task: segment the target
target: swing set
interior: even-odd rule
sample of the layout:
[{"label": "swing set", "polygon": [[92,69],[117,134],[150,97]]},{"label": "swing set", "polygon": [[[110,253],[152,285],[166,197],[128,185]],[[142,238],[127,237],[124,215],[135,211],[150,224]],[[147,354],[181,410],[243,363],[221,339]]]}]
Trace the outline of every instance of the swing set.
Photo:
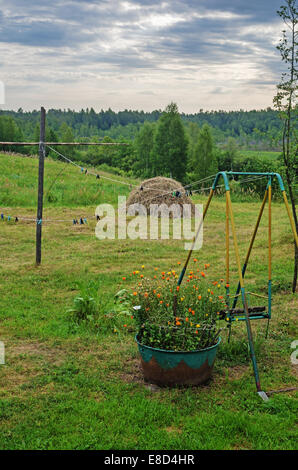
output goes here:
[{"label": "swing set", "polygon": [[[227,309],[220,312],[220,318],[224,320],[228,323],[229,332],[228,341],[230,340],[232,323],[235,321],[246,321],[246,326],[257,392],[264,401],[268,401],[268,396],[261,388],[257,363],[256,359],[251,326],[251,320],[267,319],[267,323],[266,338],[268,334],[269,324],[271,318],[272,298],[272,251],[271,247],[272,231],[272,182],[276,177],[284,201],[290,222],[296,245],[298,247],[298,239],[294,222],[290,209],[285,190],[282,178],[278,173],[265,173],[235,172],[231,171],[229,172],[219,172],[216,176],[212,185],[206,205],[203,212],[203,216],[194,239],[178,281],[178,287],[181,284],[198,237],[200,232],[210,204],[220,178],[222,177],[224,181],[226,204],[225,239],[226,257],[226,301]],[[230,194],[229,177],[240,176],[250,176],[263,177],[267,179],[267,185],[254,230],[249,245],[243,266],[241,266],[235,223]],[[268,296],[266,297],[245,290],[244,280],[251,253],[257,233],[267,200],[268,202]],[[230,271],[229,267],[230,257],[230,224],[232,233],[239,280],[237,289],[234,297],[230,293]],[[249,295],[268,299],[268,306],[260,306],[250,307],[248,301]],[[239,297],[242,299],[242,308],[236,308]]]}]

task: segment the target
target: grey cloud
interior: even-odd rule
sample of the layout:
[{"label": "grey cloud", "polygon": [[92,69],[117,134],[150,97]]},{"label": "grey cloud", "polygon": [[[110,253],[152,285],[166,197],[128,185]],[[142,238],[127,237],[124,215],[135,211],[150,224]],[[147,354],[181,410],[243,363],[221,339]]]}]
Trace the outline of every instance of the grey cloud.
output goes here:
[{"label": "grey cloud", "polygon": [[[59,67],[68,71],[76,67],[81,67],[95,73],[101,68],[108,74],[119,73],[123,74],[146,71],[150,69],[159,70],[167,64],[166,72],[176,75],[175,79],[189,81],[193,79],[184,75],[184,67],[192,67],[194,71],[206,64],[227,64],[249,62],[255,65],[261,70],[259,84],[270,84],[266,72],[279,76],[281,68],[278,52],[274,55],[273,39],[260,34],[259,30],[246,32],[246,27],[277,24],[279,20],[275,12],[280,6],[281,0],[172,0],[165,1],[147,0],[126,0],[137,8],[124,9],[119,0],[54,0],[50,3],[38,2],[31,0],[12,0],[8,3],[0,0],[0,43],[26,46],[35,53],[35,61],[38,56],[44,61],[49,57],[49,67],[59,63]],[[158,28],[143,22],[151,15],[165,15],[176,15],[182,21],[161,23]],[[236,17],[223,16],[219,19],[213,12],[232,12]],[[208,12],[208,17],[197,17],[198,11],[203,16]],[[215,93],[223,93],[222,89],[218,86]],[[179,72],[173,67],[173,63],[179,67]],[[111,44],[111,50],[103,46]],[[258,86],[258,81],[254,81],[253,85]],[[114,39],[118,36],[118,44]]]}]

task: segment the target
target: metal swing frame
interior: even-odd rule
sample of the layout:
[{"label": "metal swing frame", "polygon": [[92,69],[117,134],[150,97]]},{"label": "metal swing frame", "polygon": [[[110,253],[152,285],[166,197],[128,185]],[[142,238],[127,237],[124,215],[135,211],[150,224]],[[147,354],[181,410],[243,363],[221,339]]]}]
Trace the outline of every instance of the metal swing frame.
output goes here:
[{"label": "metal swing frame", "polygon": [[[289,206],[282,177],[277,173],[237,172],[229,171],[231,172],[219,172],[215,177],[196,235],[178,280],[178,287],[182,283],[191,255],[200,232],[210,204],[220,178],[223,177],[226,197],[226,241],[226,275],[227,305],[230,306],[230,298],[229,281],[230,277],[229,264],[230,253],[229,247],[230,243],[229,230],[231,222],[232,233],[239,280],[237,289],[232,306],[228,311],[224,318],[229,324],[229,338],[230,338],[232,322],[236,320],[242,320],[246,322],[247,333],[257,392],[264,401],[268,401],[268,396],[261,388],[259,375],[254,346],[251,325],[250,321],[257,319],[268,319],[266,337],[268,333],[269,322],[271,318],[272,296],[271,288],[272,282],[272,255],[271,244],[272,222],[272,180],[276,177],[283,197],[296,245],[298,247],[298,239],[294,221]],[[256,223],[243,266],[241,266],[238,243],[230,194],[229,178],[235,175],[242,176],[263,176],[268,178],[267,186]],[[245,288],[244,279],[250,256],[263,213],[268,199],[268,305],[268,309],[267,313],[251,311],[248,305],[248,293]],[[243,309],[240,316],[234,311],[238,300],[241,295]]]}]

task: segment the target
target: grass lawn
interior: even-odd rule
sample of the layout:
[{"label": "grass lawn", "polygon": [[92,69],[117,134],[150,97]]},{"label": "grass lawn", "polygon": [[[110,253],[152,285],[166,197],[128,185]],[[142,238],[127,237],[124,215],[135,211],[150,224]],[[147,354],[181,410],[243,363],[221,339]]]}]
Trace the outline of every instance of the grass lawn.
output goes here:
[{"label": "grass lawn", "polygon": [[[211,382],[201,387],[168,389],[149,387],[144,383],[134,340],[133,322],[118,315],[106,315],[113,309],[114,295],[126,276],[125,285],[133,288],[132,271],[145,264],[145,269],[170,269],[186,259],[183,241],[98,240],[94,233],[96,221],[93,217],[96,205],[101,202],[116,202],[118,192],[124,195],[129,193],[129,188],[83,175],[75,168],[68,166],[45,204],[44,218],[70,221],[43,223],[42,266],[35,267],[35,225],[31,222],[0,221],[1,266],[0,299],[0,340],[4,341],[6,350],[5,365],[0,365],[0,449],[241,449],[297,449],[297,393],[293,392],[272,395],[268,403],[264,403],[256,394],[244,323],[234,325],[231,343],[227,344],[227,329],[224,330]],[[266,390],[297,386],[297,367],[291,363],[291,343],[298,338],[296,315],[297,299],[290,291],[293,263],[293,242],[285,209],[281,203],[273,202],[273,316],[268,340],[264,339],[266,321],[253,322],[253,329],[262,388]],[[1,213],[35,218],[37,159],[0,155],[0,189]],[[211,263],[207,274],[212,280],[225,276],[224,258],[225,201],[216,197],[210,207],[204,229],[204,246],[196,255],[200,264]],[[267,219],[265,214],[255,244],[246,279],[249,289],[266,296],[267,272]],[[100,320],[96,326],[77,325],[70,320],[67,309],[71,307],[74,297],[82,292],[97,293],[101,302]],[[240,250],[243,258],[261,201],[246,203],[234,201],[235,218],[238,229]],[[64,164],[47,160],[45,168],[45,189]],[[232,250],[231,256],[232,286],[237,286],[237,273]],[[72,218],[86,216],[89,224],[72,226]],[[206,197],[198,196],[195,202],[206,203]]]},{"label": "grass lawn", "polygon": [[255,157],[262,159],[269,160],[276,160],[281,154],[281,152],[275,151],[252,150],[251,150],[240,150],[238,159],[242,159],[250,157],[252,158]]}]

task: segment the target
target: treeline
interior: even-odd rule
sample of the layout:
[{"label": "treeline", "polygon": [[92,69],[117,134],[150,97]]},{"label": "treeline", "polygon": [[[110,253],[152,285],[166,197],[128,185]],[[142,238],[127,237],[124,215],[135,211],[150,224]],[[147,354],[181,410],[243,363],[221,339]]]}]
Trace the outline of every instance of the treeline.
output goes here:
[{"label": "treeline", "polygon": [[[201,127],[207,123],[212,129],[213,137],[218,144],[226,141],[228,137],[234,137],[240,147],[265,150],[276,149],[278,145],[276,140],[281,128],[278,113],[269,107],[265,110],[239,111],[217,111],[205,112],[201,110],[195,114],[187,114],[181,113],[180,116],[184,124],[193,123],[197,124]],[[115,112],[110,109],[97,112],[92,108],[77,112],[72,110],[60,110],[51,109],[47,111],[47,123],[50,130],[59,138],[61,137],[61,126],[66,124],[71,129],[75,139],[84,138],[93,139],[108,136],[116,140],[134,140],[137,134],[145,122],[156,123],[163,113],[160,109],[150,112],[127,110]],[[25,140],[32,140],[36,135],[36,127],[39,123],[40,115],[39,111],[24,112],[21,108],[17,111],[0,111],[0,117],[12,118],[16,126],[20,130]]]},{"label": "treeline", "polygon": [[[126,122],[130,119],[134,120],[141,119],[139,123],[131,122],[122,127],[129,128],[132,136],[119,135],[117,139],[110,137],[106,129],[101,140],[105,142],[121,141],[129,145],[121,146],[59,147],[60,152],[78,163],[87,164],[107,169],[116,173],[143,178],[148,178],[160,175],[174,178],[186,184],[205,178],[219,171],[225,170],[262,172],[279,170],[279,161],[253,158],[238,158],[242,148],[250,148],[243,136],[242,125],[250,130],[250,138],[267,139],[267,145],[271,138],[277,147],[280,134],[278,115],[270,109],[266,111],[238,112],[227,112],[201,113],[194,115],[181,115],[176,104],[172,102],[163,112],[159,111],[151,113],[135,112],[130,111],[119,113],[109,111],[96,114],[92,109],[77,113],[70,111],[50,110],[47,115],[46,140],[54,142],[93,141],[99,141],[98,131],[104,131],[97,126],[102,122],[111,129],[116,118]],[[20,109],[17,113],[11,112],[0,112],[0,141],[18,141],[27,140],[39,142],[39,112],[24,113]],[[27,153],[37,152],[38,149],[14,147],[12,146],[9,150]],[[51,153],[52,158],[59,158],[56,153],[52,152],[47,147],[47,154]],[[92,129],[92,135],[87,136],[86,128]],[[252,120],[261,128],[253,127]],[[111,116],[105,121],[100,121],[104,117]],[[229,121],[232,128],[228,128]],[[256,184],[254,189],[258,190]]]},{"label": "treeline", "polygon": [[[83,162],[90,163],[96,167],[108,167],[116,172],[145,179],[161,175],[174,178],[185,184],[203,179],[220,171],[227,171],[268,172],[280,170],[280,162],[276,159],[258,159],[254,157],[241,158],[241,150],[235,137],[228,137],[225,142],[219,145],[214,138],[213,129],[209,124],[205,123],[201,126],[194,122],[184,123],[175,103],[171,103],[160,116],[157,122],[145,122],[130,145],[117,147],[90,147],[86,149],[75,151],[65,147],[64,153]],[[255,192],[261,193],[263,189],[263,184],[256,180],[252,186]],[[111,138],[106,136],[103,141],[112,142]]]}]

